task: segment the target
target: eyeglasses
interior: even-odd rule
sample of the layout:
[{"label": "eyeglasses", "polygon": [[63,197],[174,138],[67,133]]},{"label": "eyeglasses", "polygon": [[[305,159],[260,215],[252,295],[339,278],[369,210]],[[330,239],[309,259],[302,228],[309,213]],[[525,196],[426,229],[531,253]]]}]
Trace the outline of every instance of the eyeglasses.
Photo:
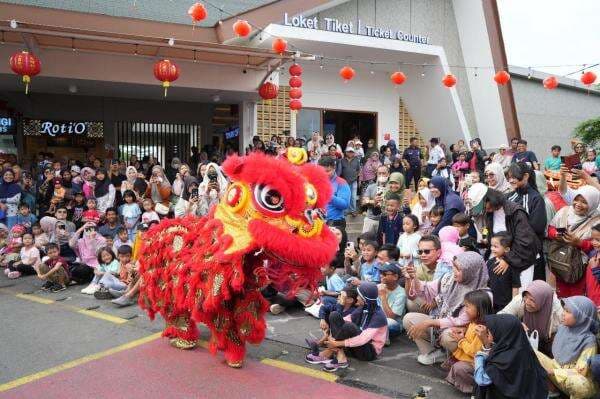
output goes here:
[{"label": "eyeglasses", "polygon": [[486,178],[494,177],[496,175],[493,173],[488,173],[486,174],[485,175]]},{"label": "eyeglasses", "polygon": [[62,210],[57,210],[56,213],[68,213],[66,211]]},{"label": "eyeglasses", "polygon": [[426,255],[430,254],[433,249],[426,249],[422,250],[421,249],[417,250],[417,252],[419,255],[426,254]]}]

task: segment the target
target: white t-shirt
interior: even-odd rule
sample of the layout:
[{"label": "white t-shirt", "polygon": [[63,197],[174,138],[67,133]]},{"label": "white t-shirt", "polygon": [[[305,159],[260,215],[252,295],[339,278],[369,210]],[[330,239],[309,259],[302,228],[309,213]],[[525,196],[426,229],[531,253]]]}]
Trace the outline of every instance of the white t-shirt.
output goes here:
[{"label": "white t-shirt", "polygon": [[493,233],[495,234],[502,231],[506,231],[506,216],[504,211],[501,207],[499,210],[493,212]]},{"label": "white t-shirt", "polygon": [[428,164],[433,164],[437,165],[440,159],[445,158],[445,154],[441,146],[437,145],[430,149],[429,154]]},{"label": "white t-shirt", "polygon": [[36,263],[40,261],[40,254],[38,249],[34,246],[30,247],[32,248],[27,249],[24,247],[21,248],[20,253],[20,258],[22,263],[26,265],[32,266]]}]

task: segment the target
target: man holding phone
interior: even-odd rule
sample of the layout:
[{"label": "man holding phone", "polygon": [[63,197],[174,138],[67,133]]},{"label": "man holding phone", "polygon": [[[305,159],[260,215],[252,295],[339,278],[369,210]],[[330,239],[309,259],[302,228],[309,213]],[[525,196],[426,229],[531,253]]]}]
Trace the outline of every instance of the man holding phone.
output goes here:
[{"label": "man holding phone", "polygon": [[382,211],[381,209],[383,202],[385,188],[389,178],[389,169],[385,166],[381,166],[377,168],[377,177],[375,183],[370,184],[366,189],[361,199],[362,206],[367,208],[367,214],[363,221],[362,233],[376,233],[378,228],[380,215]]}]

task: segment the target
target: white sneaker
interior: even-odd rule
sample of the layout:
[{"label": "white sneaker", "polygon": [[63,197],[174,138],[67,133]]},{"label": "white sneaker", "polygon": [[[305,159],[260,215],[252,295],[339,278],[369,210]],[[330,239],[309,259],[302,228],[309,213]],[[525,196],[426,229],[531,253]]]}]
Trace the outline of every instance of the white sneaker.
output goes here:
[{"label": "white sneaker", "polygon": [[425,355],[420,355],[417,357],[417,361],[421,364],[426,365],[432,365],[436,363],[440,363],[444,361],[446,357],[446,353],[442,350],[438,349]]},{"label": "white sneaker", "polygon": [[272,314],[277,315],[285,311],[285,307],[279,304],[274,304],[270,306],[270,311]]},{"label": "white sneaker", "polygon": [[91,283],[89,286],[81,290],[81,293],[89,295],[92,295],[100,288],[98,284]]}]

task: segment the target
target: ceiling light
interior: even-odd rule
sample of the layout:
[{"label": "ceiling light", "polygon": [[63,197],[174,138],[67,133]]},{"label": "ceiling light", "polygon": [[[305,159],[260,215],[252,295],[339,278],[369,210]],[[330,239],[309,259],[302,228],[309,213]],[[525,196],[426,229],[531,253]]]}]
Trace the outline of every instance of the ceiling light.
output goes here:
[{"label": "ceiling light", "polygon": [[215,94],[212,99],[213,99],[213,102],[220,102],[221,99],[219,95],[217,94]]},{"label": "ceiling light", "polygon": [[14,19],[13,18],[10,22],[10,26],[12,29],[16,29],[18,26],[18,24],[16,20]]},{"label": "ceiling light", "polygon": [[173,46],[175,43],[175,39],[173,38],[169,38],[168,40],[168,44],[169,46]]},{"label": "ceiling light", "polygon": [[78,87],[74,84],[70,84],[68,87],[68,89],[69,93],[74,94],[78,92]]}]

